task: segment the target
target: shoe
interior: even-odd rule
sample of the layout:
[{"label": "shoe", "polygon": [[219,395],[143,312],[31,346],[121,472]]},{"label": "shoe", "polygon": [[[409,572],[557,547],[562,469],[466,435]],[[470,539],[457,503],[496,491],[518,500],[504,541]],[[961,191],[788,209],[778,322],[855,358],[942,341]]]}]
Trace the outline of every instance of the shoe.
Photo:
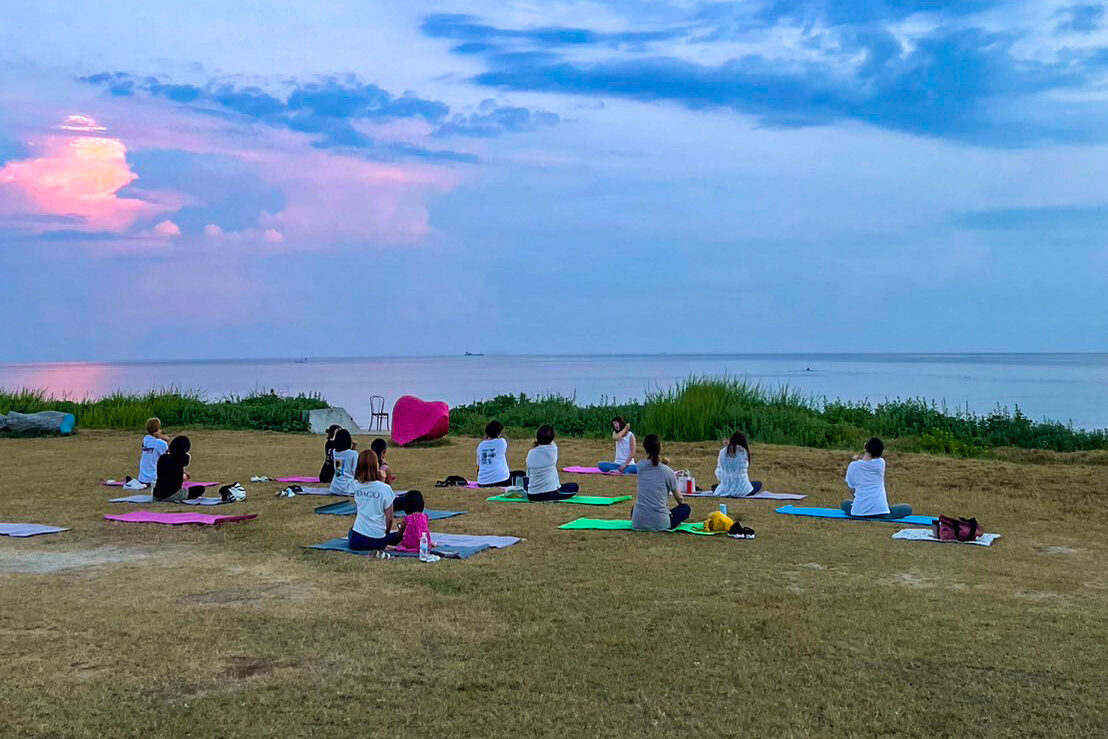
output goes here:
[{"label": "shoe", "polygon": [[246,490],[242,487],[240,483],[236,482],[231,485],[225,486],[220,489],[220,497],[225,503],[242,501],[246,499]]},{"label": "shoe", "polygon": [[296,486],[290,486],[276,492],[274,497],[284,497],[289,498],[297,496],[297,491],[293,489]]},{"label": "shoe", "polygon": [[743,526],[738,526],[733,528],[731,533],[727,534],[730,538],[739,539],[755,539],[755,531],[751,528]]},{"label": "shoe", "polygon": [[135,479],[128,477],[122,487],[127,490],[143,490],[147,488],[147,485]]},{"label": "shoe", "polygon": [[249,481],[252,483],[258,483],[271,482],[275,480],[267,476],[251,476]]},{"label": "shoe", "polygon": [[376,550],[373,556],[377,559],[391,559],[393,555],[389,553],[382,550]]}]

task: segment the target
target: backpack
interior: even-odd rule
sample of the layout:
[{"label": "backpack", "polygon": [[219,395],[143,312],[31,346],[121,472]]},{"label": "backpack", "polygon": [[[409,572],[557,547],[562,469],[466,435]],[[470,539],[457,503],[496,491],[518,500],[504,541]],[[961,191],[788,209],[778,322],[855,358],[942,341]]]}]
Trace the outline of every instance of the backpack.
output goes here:
[{"label": "backpack", "polygon": [[448,475],[445,480],[437,481],[435,484],[436,487],[446,487],[465,486],[468,484],[468,480],[462,476],[454,475]]},{"label": "backpack", "polygon": [[976,518],[957,518],[940,515],[932,524],[932,532],[935,539],[945,542],[966,542],[973,541],[985,533],[984,529],[978,522]]}]

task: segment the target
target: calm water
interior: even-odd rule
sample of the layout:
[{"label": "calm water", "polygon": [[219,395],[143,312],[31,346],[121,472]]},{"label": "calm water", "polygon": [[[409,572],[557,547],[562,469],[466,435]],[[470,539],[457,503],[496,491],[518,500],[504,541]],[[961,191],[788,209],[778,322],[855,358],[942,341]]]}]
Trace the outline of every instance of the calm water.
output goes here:
[{"label": "calm water", "polygon": [[116,391],[137,392],[170,386],[200,390],[212,397],[273,389],[280,393],[319,392],[333,404],[345,407],[360,423],[368,420],[368,397],[375,394],[384,396],[389,409],[397,397],[407,394],[459,404],[504,393],[574,393],[580,402],[641,398],[646,388],[666,387],[693,374],[732,374],[772,386],[787,385],[808,394],[848,400],[924,397],[978,412],[1018,405],[1030,418],[1069,421],[1082,428],[1108,428],[1108,354],[793,354],[785,355],[538,356],[429,357],[414,358],[208,361],[140,363],[82,363],[0,364],[0,388],[36,387],[81,398]]}]

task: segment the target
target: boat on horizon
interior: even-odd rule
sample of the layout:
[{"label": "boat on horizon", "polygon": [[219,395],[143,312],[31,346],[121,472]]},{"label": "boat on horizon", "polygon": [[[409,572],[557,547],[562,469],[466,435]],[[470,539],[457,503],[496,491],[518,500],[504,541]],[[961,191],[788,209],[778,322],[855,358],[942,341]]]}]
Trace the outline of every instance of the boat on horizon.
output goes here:
[{"label": "boat on horizon", "polygon": [[464,355],[464,356],[469,357],[477,357],[484,356],[484,353],[475,353],[467,351],[466,351]]}]

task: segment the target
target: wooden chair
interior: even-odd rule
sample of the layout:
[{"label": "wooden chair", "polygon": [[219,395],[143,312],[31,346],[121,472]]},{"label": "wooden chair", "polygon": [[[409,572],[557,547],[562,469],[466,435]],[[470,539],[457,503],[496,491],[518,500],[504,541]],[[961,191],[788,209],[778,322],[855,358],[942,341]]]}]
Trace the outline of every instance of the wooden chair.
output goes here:
[{"label": "wooden chair", "polygon": [[371,418],[370,429],[381,430],[388,428],[389,420],[389,414],[385,409],[385,401],[383,396],[375,395],[370,397],[370,404]]}]

